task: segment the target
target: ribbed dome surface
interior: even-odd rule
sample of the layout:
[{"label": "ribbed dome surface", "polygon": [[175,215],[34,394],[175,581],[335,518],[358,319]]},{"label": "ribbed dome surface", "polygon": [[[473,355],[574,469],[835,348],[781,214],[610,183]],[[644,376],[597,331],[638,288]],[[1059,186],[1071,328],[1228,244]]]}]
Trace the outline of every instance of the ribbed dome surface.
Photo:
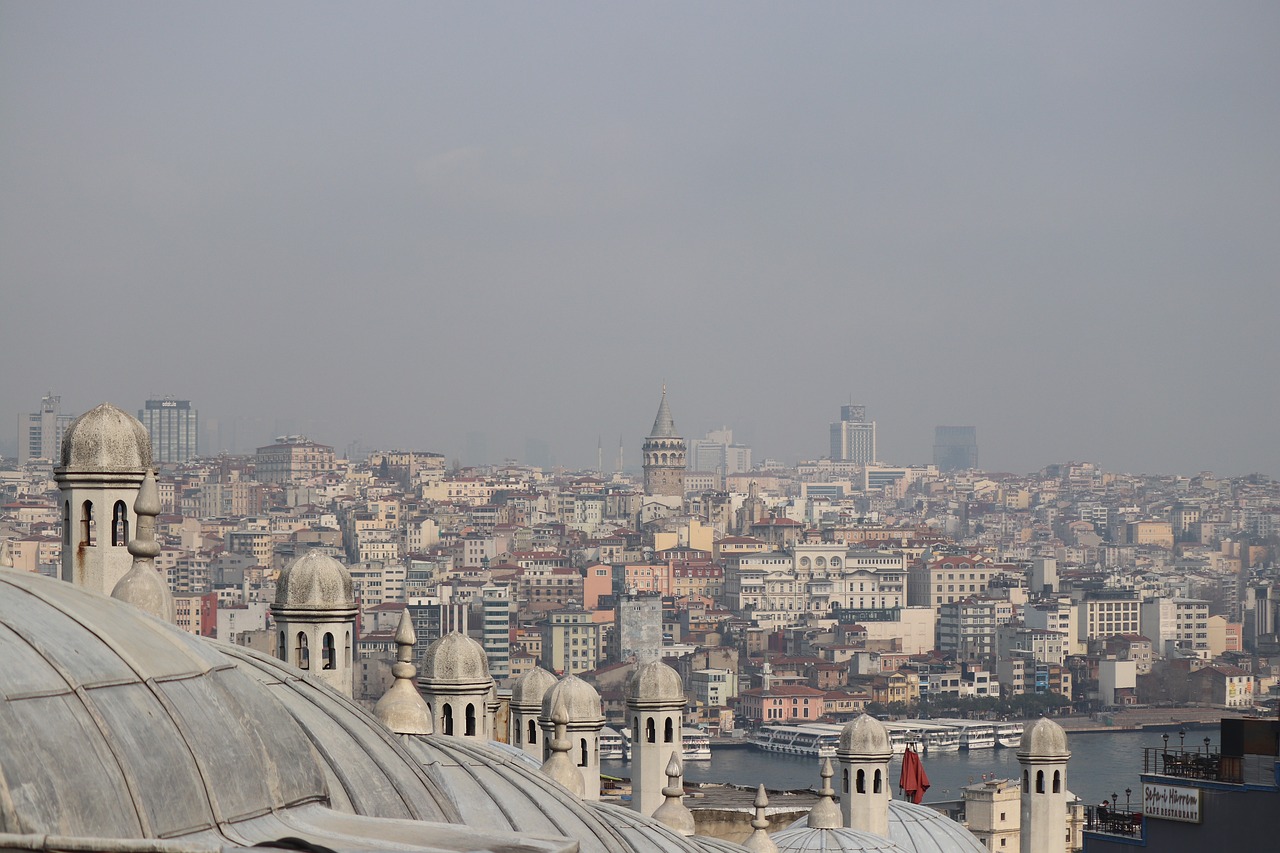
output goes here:
[{"label": "ribbed dome surface", "polygon": [[486,653],[480,643],[455,630],[432,642],[424,653],[419,680],[424,685],[483,685],[491,682]]},{"label": "ribbed dome surface", "polygon": [[1036,757],[1070,757],[1065,731],[1061,726],[1049,718],[1042,718],[1025,727],[1017,753],[1020,756],[1024,755]]},{"label": "ribbed dome surface", "polygon": [[542,703],[541,719],[550,720],[554,709],[558,706],[562,706],[570,723],[587,723],[603,725],[604,720],[600,695],[591,685],[575,675],[569,675],[556,682],[544,695]]},{"label": "ribbed dome surface", "polygon": [[[889,840],[895,846],[891,849],[911,853],[990,853],[964,826],[928,806],[914,804],[904,800],[891,800],[888,805],[889,811]],[[792,823],[784,832],[801,829],[816,835],[830,830],[815,830],[808,827],[807,816]],[[793,847],[784,849],[798,849],[816,850],[824,848],[812,847],[804,848]],[[824,849],[849,849],[829,847]],[[781,834],[773,836],[777,840]]]},{"label": "ribbed dome surface", "polygon": [[640,665],[633,674],[629,682],[627,693],[629,703],[684,703],[685,697],[682,679],[676,671],[661,661],[655,660]]},{"label": "ribbed dome surface", "polygon": [[883,755],[888,756],[893,752],[888,732],[882,723],[870,715],[865,713],[844,725],[841,732],[838,745],[838,752],[856,755]]},{"label": "ribbed dome surface", "polygon": [[64,434],[61,449],[60,467],[77,472],[142,472],[152,465],[151,437],[141,422],[116,406],[105,402],[75,419]]},{"label": "ribbed dome surface", "polygon": [[542,706],[542,700],[546,693],[558,681],[553,674],[538,666],[525,673],[516,680],[512,687],[510,702],[511,706],[529,710],[539,710]]},{"label": "ribbed dome surface", "polygon": [[311,550],[296,559],[282,571],[277,581],[275,604],[277,608],[318,610],[343,609],[355,607],[352,579],[347,569],[339,561],[316,550]]},{"label": "ribbed dome surface", "polygon": [[819,829],[793,825],[771,836],[780,853],[907,853],[903,849],[890,840],[871,833],[845,828]]}]

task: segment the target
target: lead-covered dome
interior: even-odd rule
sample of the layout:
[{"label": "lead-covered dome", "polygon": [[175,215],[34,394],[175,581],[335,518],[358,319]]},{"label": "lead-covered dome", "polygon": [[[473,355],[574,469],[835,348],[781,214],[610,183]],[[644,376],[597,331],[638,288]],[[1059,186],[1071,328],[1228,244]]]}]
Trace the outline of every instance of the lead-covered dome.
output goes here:
[{"label": "lead-covered dome", "polygon": [[152,452],[150,436],[142,423],[128,413],[109,403],[105,402],[74,420],[64,433],[60,455],[60,466],[70,471],[83,472],[142,472],[152,466]]},{"label": "lead-covered dome", "polygon": [[427,648],[424,654],[418,680],[423,687],[445,686],[488,686],[492,682],[484,649],[479,642],[459,632],[455,631],[436,639]]},{"label": "lead-covered dome", "polygon": [[1070,758],[1065,730],[1058,724],[1046,716],[1025,727],[1017,752],[1019,756],[1055,758]]},{"label": "lead-covered dome", "polygon": [[541,719],[551,721],[553,710],[562,707],[570,724],[596,724],[603,726],[604,721],[600,695],[590,684],[575,675],[569,675],[558,681],[545,692],[542,702]]},{"label": "lead-covered dome", "polygon": [[542,700],[546,693],[557,681],[556,676],[539,666],[535,667],[517,678],[512,687],[510,702],[512,707],[530,710],[536,710],[542,708]]},{"label": "lead-covered dome", "polygon": [[678,673],[660,660],[653,660],[640,665],[632,675],[628,685],[627,700],[629,705],[643,706],[647,703],[684,705],[685,699],[683,681]]},{"label": "lead-covered dome", "polygon": [[[773,837],[781,850],[863,850],[876,851],[900,850],[909,853],[989,853],[981,842],[962,825],[929,806],[916,804],[903,800],[891,800],[888,804],[888,842],[894,846],[883,848],[874,846],[865,848],[829,846],[825,848],[813,846],[796,846],[796,841],[783,848],[782,834],[801,830],[811,834],[811,844],[819,843],[824,833],[834,831],[814,829],[808,826],[808,817],[802,817]],[[875,835],[869,836],[882,842],[887,840]],[[846,827],[842,832],[852,832]],[[865,837],[869,833],[858,833]]]},{"label": "lead-covered dome", "polygon": [[770,837],[781,853],[859,853],[909,853],[891,840],[874,834],[845,827],[818,829],[793,824]]},{"label": "lead-covered dome", "polygon": [[883,756],[887,758],[893,753],[888,731],[882,723],[871,715],[864,713],[842,727],[838,745],[838,752],[853,755]]},{"label": "lead-covered dome", "polygon": [[321,610],[346,609],[355,607],[352,579],[347,569],[339,561],[316,550],[311,550],[296,559],[282,570],[276,585],[275,609]]}]

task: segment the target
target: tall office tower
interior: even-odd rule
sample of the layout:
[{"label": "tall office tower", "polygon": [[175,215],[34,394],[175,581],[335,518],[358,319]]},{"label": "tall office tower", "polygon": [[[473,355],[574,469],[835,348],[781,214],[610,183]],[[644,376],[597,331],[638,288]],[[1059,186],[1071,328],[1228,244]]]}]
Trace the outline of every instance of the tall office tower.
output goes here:
[{"label": "tall office tower", "polygon": [[75,419],[75,415],[65,415],[60,412],[60,396],[49,394],[42,398],[39,411],[27,414],[19,415],[19,435],[18,458],[19,464],[24,464],[35,457],[56,461],[59,456],[62,439],[66,429]]},{"label": "tall office tower", "polygon": [[847,405],[840,408],[840,421],[831,424],[831,461],[842,461],[863,464],[874,464],[876,460],[876,425],[874,421],[866,422],[865,407],[860,405]]},{"label": "tall office tower", "polygon": [[705,439],[694,439],[689,446],[689,469],[695,471],[706,471],[715,472],[722,478],[730,474],[741,473],[751,470],[752,462],[752,449],[747,446],[733,443],[733,431],[725,427],[707,433]]},{"label": "tall office tower", "polygon": [[482,642],[489,664],[491,676],[498,680],[506,679],[510,673],[511,599],[509,586],[488,585],[482,588],[483,627]]},{"label": "tall office tower", "polygon": [[138,415],[151,437],[153,452],[153,460],[157,463],[180,463],[198,456],[199,436],[198,411],[192,408],[190,401],[166,397],[147,400]]},{"label": "tall office tower", "polygon": [[978,465],[978,450],[975,426],[936,426],[935,431],[935,441],[933,451],[934,465],[941,471],[950,471],[976,469]]},{"label": "tall office tower", "polygon": [[644,488],[646,495],[674,496],[683,498],[687,448],[684,439],[677,434],[666,399],[666,390],[664,385],[659,409],[650,434],[644,441],[642,452],[643,456]]}]

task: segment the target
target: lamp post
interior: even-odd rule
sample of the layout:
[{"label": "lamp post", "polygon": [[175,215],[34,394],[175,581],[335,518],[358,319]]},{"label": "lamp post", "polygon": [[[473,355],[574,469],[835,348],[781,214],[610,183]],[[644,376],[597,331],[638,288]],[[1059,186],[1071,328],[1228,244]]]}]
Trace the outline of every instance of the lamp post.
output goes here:
[{"label": "lamp post", "polygon": [[1126,809],[1128,810],[1131,804],[1131,800],[1132,788],[1125,788],[1126,800]]},{"label": "lamp post", "polygon": [[1185,749],[1185,737],[1187,733],[1185,728],[1180,728],[1178,733],[1180,738],[1180,749]]},{"label": "lamp post", "polygon": [[1206,755],[1209,753],[1210,744],[1211,740],[1210,737],[1206,736],[1203,741],[1204,743]]},{"label": "lamp post", "polygon": [[1162,735],[1162,739],[1164,743],[1164,751],[1167,753],[1169,739],[1169,735],[1167,732]]}]

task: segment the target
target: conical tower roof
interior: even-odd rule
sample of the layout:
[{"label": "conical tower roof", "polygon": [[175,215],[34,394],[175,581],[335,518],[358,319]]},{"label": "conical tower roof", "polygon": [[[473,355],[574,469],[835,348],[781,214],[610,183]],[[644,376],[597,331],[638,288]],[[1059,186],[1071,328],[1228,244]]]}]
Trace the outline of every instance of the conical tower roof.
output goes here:
[{"label": "conical tower roof", "polygon": [[666,398],[665,383],[662,390],[662,396],[659,408],[649,437],[678,437],[675,428],[673,419]]}]

